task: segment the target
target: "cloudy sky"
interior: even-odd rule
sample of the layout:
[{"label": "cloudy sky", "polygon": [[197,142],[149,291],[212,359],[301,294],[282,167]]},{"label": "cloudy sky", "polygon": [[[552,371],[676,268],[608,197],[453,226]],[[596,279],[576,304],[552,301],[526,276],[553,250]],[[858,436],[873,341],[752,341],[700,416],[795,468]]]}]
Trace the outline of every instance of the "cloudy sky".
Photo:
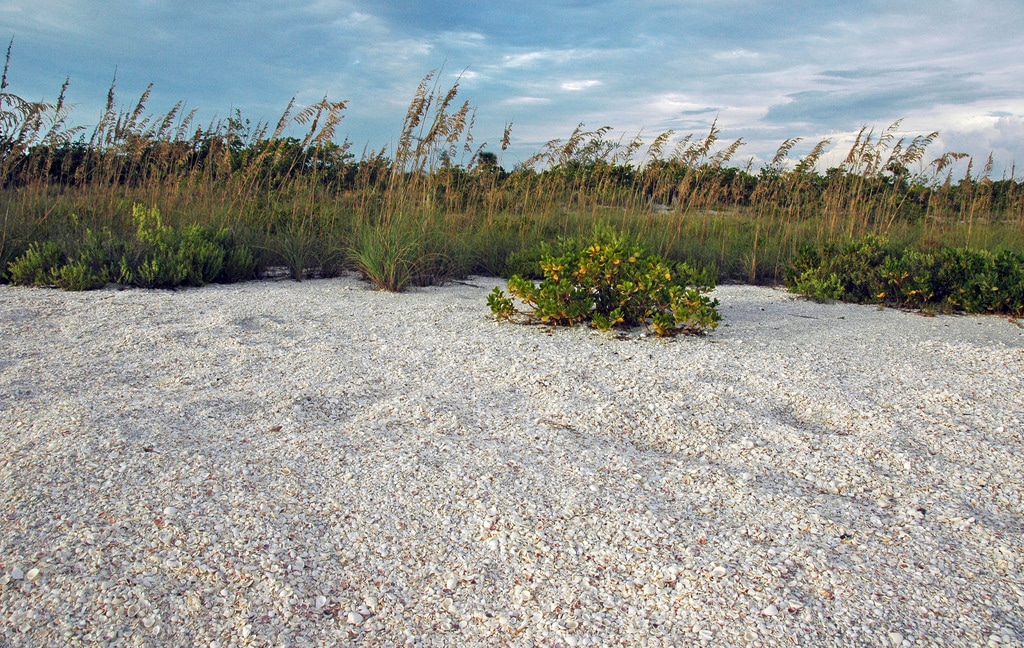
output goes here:
[{"label": "cloudy sky", "polygon": [[95,125],[116,70],[118,104],[128,110],[150,82],[154,84],[149,109],[162,113],[181,100],[205,122],[240,110],[245,118],[275,123],[293,95],[300,106],[324,98],[351,101],[339,134],[351,140],[356,151],[390,145],[398,135],[405,110],[421,77],[439,67],[445,84],[461,75],[460,96],[476,107],[475,143],[497,151],[505,123],[513,122],[513,144],[501,160],[507,169],[540,150],[549,139],[566,138],[580,121],[590,129],[608,125],[627,141],[640,132],[649,139],[664,131],[704,134],[716,118],[724,142],[744,138],[738,162],[768,160],[786,137],[805,138],[792,154],[806,153],[820,138],[833,138],[832,160],[841,160],[862,125],[879,131],[902,118],[901,133],[911,136],[937,130],[942,133],[927,153],[926,162],[951,149],[972,154],[978,166],[993,152],[996,176],[1024,161],[1024,4],[1019,0],[508,0],[0,0],[0,38],[14,38],[8,90],[29,99],[55,100],[65,76],[72,80],[68,94],[76,124]]}]

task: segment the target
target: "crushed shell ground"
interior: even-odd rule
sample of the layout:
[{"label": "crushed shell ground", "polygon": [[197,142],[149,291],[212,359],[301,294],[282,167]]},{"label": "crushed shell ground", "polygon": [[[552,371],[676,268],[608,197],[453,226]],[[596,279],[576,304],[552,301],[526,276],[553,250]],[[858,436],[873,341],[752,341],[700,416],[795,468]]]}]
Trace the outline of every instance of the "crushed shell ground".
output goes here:
[{"label": "crushed shell ground", "polygon": [[485,296],[500,280],[483,278],[395,295],[373,291],[354,277],[301,282],[267,281],[173,292],[132,290],[81,294],[0,286],[0,646],[919,646],[1020,646],[1024,636],[1024,329],[996,316],[927,316],[866,306],[812,303],[770,288],[723,286],[716,291],[724,321],[711,335],[670,340],[498,323],[489,317]]}]

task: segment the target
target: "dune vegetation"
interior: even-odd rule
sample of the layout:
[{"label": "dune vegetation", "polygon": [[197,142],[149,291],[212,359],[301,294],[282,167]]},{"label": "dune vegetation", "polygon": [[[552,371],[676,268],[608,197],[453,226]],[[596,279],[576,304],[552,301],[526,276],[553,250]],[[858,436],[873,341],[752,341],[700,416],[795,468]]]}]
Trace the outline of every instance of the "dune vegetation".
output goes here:
[{"label": "dune vegetation", "polygon": [[794,273],[794,260],[806,265],[811,253],[871,237],[899,257],[907,248],[926,255],[950,248],[978,250],[1020,262],[1024,253],[1024,189],[1016,178],[992,178],[992,157],[953,177],[952,167],[965,156],[952,152],[929,160],[927,149],[939,133],[900,137],[898,122],[880,131],[862,129],[842,163],[821,173],[819,162],[832,143],[822,140],[797,160],[788,156],[801,139],[786,139],[770,162],[757,169],[740,161],[743,140],[723,141],[717,125],[705,133],[680,136],[670,130],[651,139],[612,140],[610,127],[579,127],[510,170],[501,164],[513,133],[509,123],[495,145],[474,141],[474,108],[431,72],[417,86],[394,147],[357,153],[340,132],[347,102],[324,100],[298,109],[293,99],[276,123],[252,123],[239,112],[204,126],[180,103],[162,115],[148,111],[149,89],[127,110],[119,109],[113,85],[108,93],[105,112],[91,131],[70,124],[65,82],[55,102],[30,102],[9,91],[5,64],[0,100],[0,281],[88,289],[112,283],[162,287],[251,279],[283,266],[296,280],[354,269],[389,291],[475,274],[532,276],[543,251],[563,240],[588,236],[598,226],[620,232],[662,258],[710,270],[720,280],[775,285]]}]

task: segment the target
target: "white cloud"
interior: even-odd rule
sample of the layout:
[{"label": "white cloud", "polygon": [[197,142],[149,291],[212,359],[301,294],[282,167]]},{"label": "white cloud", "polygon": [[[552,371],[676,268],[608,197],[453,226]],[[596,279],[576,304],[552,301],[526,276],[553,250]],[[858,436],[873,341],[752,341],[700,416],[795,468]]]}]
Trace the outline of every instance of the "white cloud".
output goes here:
[{"label": "white cloud", "polygon": [[388,31],[384,22],[373,15],[358,11],[351,11],[341,18],[331,21],[334,26],[347,30],[358,30],[371,31],[379,33],[384,33]]},{"label": "white cloud", "polygon": [[516,54],[511,54],[503,56],[502,63],[504,67],[511,68],[530,66],[551,58],[551,53],[543,51],[534,51]]},{"label": "white cloud", "polygon": [[516,97],[511,97],[506,99],[501,103],[514,106],[526,106],[547,104],[551,103],[551,99],[543,97],[523,96],[518,96]]},{"label": "white cloud", "polygon": [[575,92],[582,91],[597,86],[602,85],[602,81],[592,79],[567,81],[560,84],[561,89],[568,91]]},{"label": "white cloud", "polygon": [[713,54],[713,58],[724,61],[754,60],[758,60],[762,58],[761,54],[740,48],[741,49],[734,49]]},{"label": "white cloud", "polygon": [[478,32],[466,31],[447,31],[439,34],[436,39],[439,44],[449,47],[464,47],[475,48],[485,46],[487,40],[486,36]]}]

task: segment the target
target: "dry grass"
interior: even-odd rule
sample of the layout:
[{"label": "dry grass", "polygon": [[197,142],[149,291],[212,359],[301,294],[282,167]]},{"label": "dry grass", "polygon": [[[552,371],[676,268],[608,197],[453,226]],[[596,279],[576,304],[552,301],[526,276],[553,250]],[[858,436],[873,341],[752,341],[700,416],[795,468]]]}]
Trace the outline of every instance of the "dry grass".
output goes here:
[{"label": "dry grass", "polygon": [[[238,240],[258,251],[260,267],[287,265],[295,278],[345,267],[359,269],[389,290],[472,272],[504,273],[509,256],[545,241],[589,234],[598,223],[632,234],[653,252],[717,268],[722,279],[776,283],[798,248],[876,233],[919,247],[958,245],[1024,251],[1024,192],[1016,179],[992,180],[991,161],[955,180],[949,171],[962,154],[948,153],[925,164],[926,151],[938,133],[900,139],[898,121],[878,134],[862,129],[841,165],[819,174],[817,165],[831,143],[825,139],[796,161],[788,157],[801,140],[784,141],[771,162],[756,173],[733,163],[744,142],[721,143],[717,123],[703,137],[665,132],[650,140],[610,141],[611,128],[578,126],[566,139],[553,140],[528,161],[510,172],[501,168],[499,156],[473,140],[474,108],[459,98],[459,84],[444,88],[435,72],[426,76],[414,92],[394,150],[365,151],[358,160],[338,134],[347,102],[324,99],[295,113],[293,99],[275,125],[248,122],[239,114],[201,127],[179,104],[163,115],[148,113],[149,88],[129,110],[118,112],[112,84],[105,114],[87,141],[79,129],[69,127],[63,89],[55,103],[29,103],[8,92],[6,64],[0,101],[0,265],[2,270],[33,241],[65,241],[86,228],[130,237],[133,204],[157,206],[172,227],[200,224],[228,228]],[[508,124],[499,145],[503,153],[512,135]]]}]

